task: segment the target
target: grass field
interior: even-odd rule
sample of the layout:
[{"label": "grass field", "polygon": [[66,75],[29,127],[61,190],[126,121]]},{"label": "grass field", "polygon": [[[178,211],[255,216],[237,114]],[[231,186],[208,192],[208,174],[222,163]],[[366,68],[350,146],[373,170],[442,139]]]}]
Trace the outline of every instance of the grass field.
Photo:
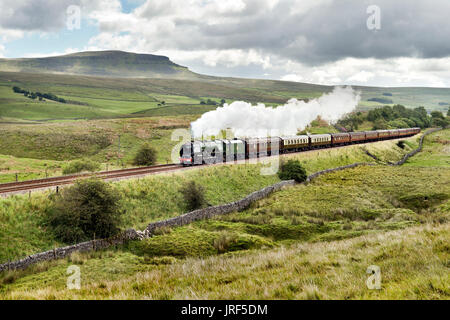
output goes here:
[{"label": "grass field", "polygon": [[[73,255],[67,259],[36,265],[27,270],[0,273],[0,298],[53,299],[57,298],[224,299],[450,299],[449,257],[450,171],[450,129],[427,136],[423,151],[407,161],[403,167],[387,166],[418,146],[419,136],[407,138],[403,150],[394,140],[286,155],[284,159],[298,159],[310,174],[321,170],[359,162],[369,162],[376,165],[356,168],[322,176],[307,184],[284,189],[254,204],[246,210],[172,229],[162,229],[152,238],[103,251]],[[81,53],[72,57],[61,57],[60,68],[68,68],[69,60],[87,55],[88,65],[70,64],[72,73],[95,74],[99,76],[47,73],[42,60],[24,62],[26,70],[41,73],[5,72],[6,61],[0,61],[3,68],[0,72],[0,183],[60,175],[70,160],[83,159],[97,162],[103,171],[132,166],[133,158],[142,144],[149,143],[157,152],[157,164],[170,163],[172,148],[180,142],[170,140],[175,129],[189,128],[190,123],[217,106],[200,104],[207,100],[232,102],[238,100],[277,106],[292,98],[313,99],[334,89],[329,86],[281,81],[214,77],[195,74],[163,57],[145,57],[146,69],[136,62],[143,57],[125,53]],[[215,205],[237,200],[259,189],[280,181],[277,175],[261,175],[261,169],[268,164],[247,164],[205,167],[111,183],[113,190],[121,196],[120,205],[125,212],[120,228],[144,229],[148,223],[180,215],[186,211],[179,188],[193,179],[204,186],[207,205]],[[52,191],[0,198],[0,263],[25,257],[30,254],[65,245],[54,237],[45,218],[52,204]],[[447,111],[450,100],[450,88],[390,88],[354,87],[362,95],[358,111],[383,106],[370,98],[387,98],[411,108],[425,105],[427,110]],[[82,270],[82,291],[65,290],[67,265],[78,264]],[[366,290],[367,267],[374,264],[380,266],[383,274],[383,286],[381,291]],[[33,92],[50,93],[65,99],[67,103],[33,100],[12,91],[13,85]],[[304,131],[312,134],[336,132],[335,128],[318,118]],[[372,130],[373,123],[366,121],[357,130]],[[108,57],[105,61],[92,59],[91,54]],[[379,158],[378,162],[366,154],[366,150]],[[147,74],[151,78],[130,78]]]},{"label": "grass field", "polygon": [[[36,124],[22,124],[12,123],[0,125],[0,133],[2,137],[0,141],[0,182],[14,181],[15,173],[19,173],[19,180],[24,180],[36,177],[45,177],[46,171],[49,176],[61,174],[61,167],[68,161],[81,158],[90,159],[100,163],[103,170],[107,167],[111,169],[126,166],[131,166],[134,155],[143,143],[148,143],[157,150],[157,163],[164,163],[171,162],[171,152],[173,147],[180,142],[171,140],[173,130],[177,128],[188,128],[189,124],[196,116],[179,116],[143,118],[56,122]],[[119,150],[119,134],[120,136],[120,153]]]},{"label": "grass field", "polygon": [[[191,170],[191,171],[158,176],[151,176],[144,179],[125,181],[113,184],[117,193],[123,196],[122,205],[126,212],[123,224],[124,228],[130,227],[143,228],[150,222],[178,215],[185,211],[178,189],[189,180],[195,180],[206,186],[206,198],[209,204],[214,205],[236,200],[256,190],[279,181],[277,176],[267,176],[259,174],[263,164],[257,165],[248,164],[235,166],[229,165]],[[0,211],[3,234],[0,234],[0,242],[9,244],[0,249],[0,260],[13,259],[61,244],[55,241],[50,233],[46,230],[43,218],[51,203],[47,193],[32,193],[31,200],[26,196],[15,196],[0,201]],[[315,151],[300,154],[286,155],[285,158],[296,158],[300,160],[307,170],[309,174],[320,170],[358,162],[373,162],[374,160],[366,155],[360,147],[356,145],[345,148]],[[365,146],[373,153],[378,155],[381,159],[394,161],[399,159],[412,147],[402,150],[396,146],[394,141],[384,141]],[[411,137],[410,144],[414,145],[418,137]],[[22,230],[31,230],[23,233]]]},{"label": "grass field", "polygon": [[[40,265],[20,275],[9,274],[7,278],[3,278],[3,283],[11,283],[3,286],[1,296],[6,299],[448,299],[450,295],[448,265],[449,253],[447,240],[450,235],[449,223],[436,226],[428,225],[383,233],[378,233],[341,241],[311,243],[303,242],[287,247],[259,250],[199,258],[178,259],[169,257],[161,258],[148,258],[121,251],[94,252],[89,255],[75,255],[69,260]],[[377,264],[382,271],[382,290],[368,290],[366,286],[367,266]],[[81,290],[66,290],[66,268],[73,263],[81,268]]]},{"label": "grass field", "polygon": [[449,130],[445,130],[433,134],[428,140],[426,145],[424,147],[423,151],[408,161],[405,165],[409,166],[430,167],[450,167],[450,139]]},{"label": "grass field", "polygon": [[[228,102],[239,100],[248,101],[254,103],[261,102],[271,106],[283,104],[291,98],[307,99],[316,98],[327,92],[331,92],[332,87],[281,81],[210,77],[200,77],[194,80],[156,79],[130,79],[95,77],[76,75],[39,74],[15,72],[0,72],[0,122],[9,119],[44,121],[129,117],[138,114],[145,116],[155,116],[181,114],[194,114],[199,115],[213,107],[200,106],[200,100],[211,99],[217,101],[224,99]],[[363,95],[359,108],[364,110],[383,105],[367,99],[384,97],[383,93],[389,92],[394,104],[400,103],[408,107],[424,106],[429,110],[445,111],[449,108],[438,103],[450,101],[450,89],[422,88],[385,88],[355,87]],[[47,101],[34,101],[12,91],[14,85],[28,90],[51,93],[77,103],[78,104],[66,104]],[[158,106],[162,101],[166,102],[162,107]],[[163,107],[171,107],[168,111]],[[184,108],[189,109],[183,113]]]},{"label": "grass field", "polygon": [[[1,294],[4,298],[134,298],[173,299],[196,298],[265,298],[286,299],[339,298],[349,299],[368,298],[448,298],[448,246],[446,242],[450,209],[450,169],[447,165],[430,167],[420,165],[421,159],[412,158],[404,167],[362,167],[323,176],[309,184],[286,189],[256,203],[246,211],[199,222],[180,228],[164,230],[157,236],[114,249],[87,254],[76,254],[65,260],[38,265],[26,271],[3,274],[0,278]],[[212,205],[233,200],[278,180],[277,176],[259,176],[260,167],[253,165],[226,166],[218,167],[115,183],[114,188],[124,196],[123,205],[127,210],[124,226],[144,227],[148,222],[176,215],[184,211],[176,190],[185,180],[198,179],[207,189],[207,200]],[[1,241],[10,245],[2,251],[2,260],[59,245],[46,231],[41,219],[50,202],[45,194],[28,197],[18,196],[0,201],[3,225],[6,235]],[[370,161],[358,145],[343,149],[335,149],[287,156],[299,158],[310,173],[321,169],[363,160]],[[398,160],[406,150],[399,151],[392,140],[366,146],[385,160]],[[372,264],[380,265],[383,273],[383,290],[368,291],[364,284],[366,278],[365,269]],[[425,149],[430,148],[437,159],[448,157],[441,145],[449,138],[450,129],[426,137]],[[77,263],[82,269],[82,291],[64,290],[66,267]],[[408,149],[416,146],[417,137],[412,137]]]}]

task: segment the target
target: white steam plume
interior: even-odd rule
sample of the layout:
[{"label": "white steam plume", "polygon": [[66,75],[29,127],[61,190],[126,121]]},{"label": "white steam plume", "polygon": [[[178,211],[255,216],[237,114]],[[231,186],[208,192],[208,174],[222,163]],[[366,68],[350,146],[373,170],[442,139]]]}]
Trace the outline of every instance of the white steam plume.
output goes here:
[{"label": "white steam plume", "polygon": [[194,137],[218,135],[221,130],[231,129],[236,137],[263,137],[269,135],[293,135],[297,134],[298,130],[302,130],[310,123],[319,116],[323,119],[332,123],[337,121],[344,115],[353,111],[359,103],[360,98],[360,94],[356,92],[350,87],[336,87],[333,91],[309,102],[300,101],[294,98],[289,100],[286,104],[275,108],[267,107],[263,104],[258,104],[254,107],[249,103],[241,101],[237,101],[223,106],[204,114],[197,120],[191,124],[191,129]]}]

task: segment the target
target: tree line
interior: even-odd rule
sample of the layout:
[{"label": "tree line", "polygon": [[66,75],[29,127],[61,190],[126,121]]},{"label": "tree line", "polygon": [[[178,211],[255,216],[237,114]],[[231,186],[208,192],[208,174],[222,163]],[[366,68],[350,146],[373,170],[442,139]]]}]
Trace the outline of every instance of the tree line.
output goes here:
[{"label": "tree line", "polygon": [[200,104],[203,105],[218,105],[222,106],[226,103],[225,99],[221,99],[220,103],[217,102],[211,99],[207,99],[207,101],[202,100],[201,102],[200,100]]},{"label": "tree line", "polygon": [[43,101],[45,99],[54,101],[62,103],[66,103],[67,102],[64,98],[60,98],[55,95],[50,93],[32,92],[21,88],[14,85],[13,90],[16,93],[23,94],[24,96],[34,100],[38,98],[40,100],[38,101]]},{"label": "tree line", "polygon": [[402,105],[395,105],[393,106],[386,106],[370,110],[366,113],[360,112],[353,113],[338,121],[338,125],[339,125],[351,131],[356,131],[361,124],[366,121],[369,121],[373,123],[373,130],[420,127],[422,129],[434,126],[439,127],[445,127],[450,125],[450,107],[446,117],[441,111],[433,111],[429,115],[424,107],[419,107],[412,109],[407,108]]}]

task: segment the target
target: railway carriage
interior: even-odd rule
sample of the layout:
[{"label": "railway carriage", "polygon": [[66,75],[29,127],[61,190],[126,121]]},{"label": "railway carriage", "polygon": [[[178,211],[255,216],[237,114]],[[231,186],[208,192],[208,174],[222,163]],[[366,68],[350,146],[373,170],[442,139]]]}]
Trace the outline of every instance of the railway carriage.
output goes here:
[{"label": "railway carriage", "polygon": [[391,139],[395,139],[399,137],[399,130],[397,129],[391,129],[393,130],[389,130],[389,136]]},{"label": "railway carriage", "polygon": [[331,133],[332,145],[342,145],[349,144],[351,140],[350,135],[349,133],[333,133],[332,135]]},{"label": "railway carriage", "polygon": [[259,138],[258,151],[258,156],[266,156],[279,153],[281,149],[281,139],[278,137],[266,137],[264,138]]},{"label": "railway carriage", "polygon": [[377,131],[378,133],[378,139],[388,139],[390,136],[390,131],[388,130],[379,130]]},{"label": "railway carriage", "polygon": [[409,135],[409,129],[399,129],[399,137],[404,137]]},{"label": "railway carriage", "polygon": [[365,132],[366,140],[367,141],[373,141],[378,139],[379,138],[378,131],[367,131]]},{"label": "railway carriage", "polygon": [[310,145],[309,142],[309,136],[305,135],[301,135],[297,136],[291,136],[281,137],[281,141],[280,145],[281,151],[282,153],[289,152],[299,151],[308,149]]},{"label": "railway carriage", "polygon": [[366,136],[365,132],[350,132],[350,139],[351,143],[357,143],[364,142],[366,140]]},{"label": "railway carriage", "polygon": [[248,139],[244,139],[245,145],[245,153],[246,157],[250,159],[257,158],[258,156],[258,147],[259,139],[255,138],[246,138]]},{"label": "railway carriage", "polygon": [[330,134],[319,134],[315,135],[310,135],[310,146],[313,148],[320,148],[328,146],[332,145],[331,144],[332,139]]}]

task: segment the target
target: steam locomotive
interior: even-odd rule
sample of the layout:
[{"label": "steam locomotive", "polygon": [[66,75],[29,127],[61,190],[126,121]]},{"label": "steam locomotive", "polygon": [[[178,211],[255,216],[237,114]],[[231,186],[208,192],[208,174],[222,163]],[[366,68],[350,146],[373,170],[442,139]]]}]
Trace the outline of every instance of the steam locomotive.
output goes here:
[{"label": "steam locomotive", "polygon": [[261,157],[322,148],[326,148],[344,145],[355,144],[408,137],[418,134],[422,130],[419,128],[406,128],[404,129],[382,130],[359,132],[288,136],[282,137],[250,138],[229,140],[199,141],[192,141],[183,145],[180,151],[180,163],[185,166],[220,163]]}]

